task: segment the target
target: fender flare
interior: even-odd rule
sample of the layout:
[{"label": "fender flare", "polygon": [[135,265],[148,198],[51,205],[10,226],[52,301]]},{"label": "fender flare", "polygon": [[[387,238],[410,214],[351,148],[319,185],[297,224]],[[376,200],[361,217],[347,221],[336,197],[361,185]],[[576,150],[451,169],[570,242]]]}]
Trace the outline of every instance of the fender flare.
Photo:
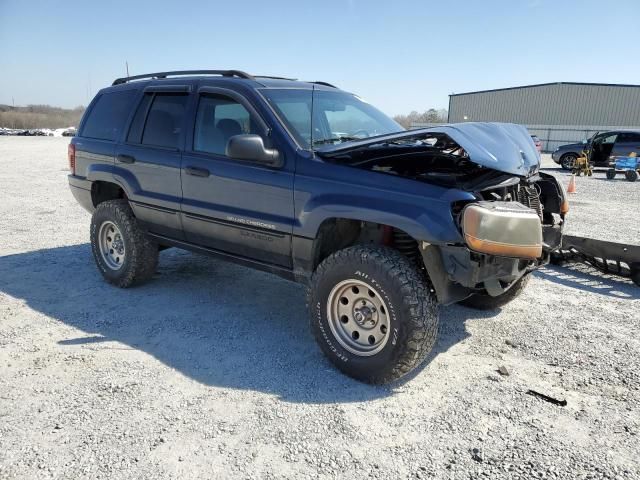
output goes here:
[{"label": "fender flare", "polygon": [[298,215],[300,221],[298,226],[294,228],[294,235],[310,238],[316,238],[321,225],[326,221],[334,218],[339,218],[388,225],[403,231],[415,239],[435,244],[442,243],[459,243],[463,242],[462,236],[455,226],[455,222],[450,207],[450,199],[424,199],[430,203],[428,209],[421,205],[399,202],[389,199],[383,201],[378,198],[359,197],[345,194],[331,194],[318,196],[309,201]]}]

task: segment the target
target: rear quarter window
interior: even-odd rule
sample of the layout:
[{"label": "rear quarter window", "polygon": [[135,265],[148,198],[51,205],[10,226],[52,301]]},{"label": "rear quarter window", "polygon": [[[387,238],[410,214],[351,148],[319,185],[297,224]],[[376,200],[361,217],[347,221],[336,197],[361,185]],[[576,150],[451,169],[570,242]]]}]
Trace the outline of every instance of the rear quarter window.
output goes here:
[{"label": "rear quarter window", "polygon": [[84,123],[80,136],[85,137],[113,141],[118,139],[130,112],[133,101],[137,92],[134,90],[127,90],[125,91],[102,93],[91,109]]}]

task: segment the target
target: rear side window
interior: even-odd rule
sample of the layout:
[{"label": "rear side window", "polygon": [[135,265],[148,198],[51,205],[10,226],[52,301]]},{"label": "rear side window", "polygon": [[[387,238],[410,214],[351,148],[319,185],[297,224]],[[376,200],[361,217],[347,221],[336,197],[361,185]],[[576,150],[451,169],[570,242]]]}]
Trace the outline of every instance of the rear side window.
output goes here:
[{"label": "rear side window", "polygon": [[640,145],[640,134],[633,133],[629,132],[626,132],[622,133],[618,136],[617,141],[621,143],[639,143]]},{"label": "rear side window", "polygon": [[[165,93],[161,94],[155,94],[148,112],[145,123],[141,143],[147,145],[178,149],[184,121],[184,117],[187,101],[189,97],[184,94]],[[144,107],[144,101],[140,107]]]},{"label": "rear side window", "polygon": [[135,90],[125,90],[127,91],[111,92],[102,94],[97,100],[90,112],[84,124],[81,136],[91,138],[114,141],[119,138],[121,132],[128,117],[132,102],[136,94]]},{"label": "rear side window", "polygon": [[261,134],[260,130],[255,121],[245,107],[234,99],[222,95],[208,94],[200,97],[196,119],[194,139],[194,150],[204,152],[225,155],[227,142],[232,136],[242,134]]},{"label": "rear side window", "polygon": [[153,99],[153,94],[148,93],[143,96],[143,98],[137,109],[131,124],[127,138],[127,142],[132,143],[140,143],[141,141],[145,122],[151,102]]}]

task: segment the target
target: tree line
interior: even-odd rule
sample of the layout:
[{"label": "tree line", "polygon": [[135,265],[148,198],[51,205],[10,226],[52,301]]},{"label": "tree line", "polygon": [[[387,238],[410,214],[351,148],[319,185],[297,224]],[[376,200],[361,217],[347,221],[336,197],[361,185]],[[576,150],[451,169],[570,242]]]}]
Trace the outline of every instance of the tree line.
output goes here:
[{"label": "tree line", "polygon": [[17,129],[60,128],[64,128],[72,126],[77,126],[86,107],[81,106],[71,109],[67,109],[45,105],[30,105],[22,107],[16,107],[0,104],[0,127]]},{"label": "tree line", "polygon": [[413,111],[407,115],[398,115],[393,118],[405,128],[410,128],[413,123],[446,123],[447,121],[448,113],[446,109],[437,110],[433,108],[431,108],[421,113],[417,111]]}]

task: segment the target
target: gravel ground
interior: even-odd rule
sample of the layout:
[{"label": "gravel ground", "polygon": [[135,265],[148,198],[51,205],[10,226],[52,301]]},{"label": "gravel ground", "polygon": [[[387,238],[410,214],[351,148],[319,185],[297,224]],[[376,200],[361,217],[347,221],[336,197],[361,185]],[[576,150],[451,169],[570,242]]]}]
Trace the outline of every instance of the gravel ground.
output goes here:
[{"label": "gravel ground", "polygon": [[[89,217],[74,201],[66,184],[66,138],[0,138],[0,478],[147,479],[170,478],[477,478],[640,479],[640,289],[625,280],[601,275],[585,267],[545,268],[536,273],[524,295],[503,309],[482,313],[456,306],[443,309],[439,342],[426,364],[406,381],[380,388],[360,384],[336,372],[322,356],[308,330],[302,287],[269,275],[176,250],[162,252],[158,274],[148,285],[121,291],[101,281],[87,245]],[[622,239],[630,227],[613,229],[612,220],[640,208],[637,185],[593,179],[578,179],[570,231],[602,234]],[[567,401],[567,406],[557,406],[526,394],[529,388]],[[606,226],[585,211],[588,204],[608,213]],[[510,375],[497,373],[504,366]]]},{"label": "gravel ground", "polygon": [[[629,182],[620,174],[613,180],[607,180],[605,174],[607,169],[596,169],[592,177],[576,176],[576,193],[570,195],[570,213],[566,227],[566,233],[617,242],[640,245],[640,226],[636,209],[640,206],[640,182]],[[559,178],[567,188],[571,177],[570,172],[563,170],[551,160],[550,155],[543,155],[542,170]]]}]

